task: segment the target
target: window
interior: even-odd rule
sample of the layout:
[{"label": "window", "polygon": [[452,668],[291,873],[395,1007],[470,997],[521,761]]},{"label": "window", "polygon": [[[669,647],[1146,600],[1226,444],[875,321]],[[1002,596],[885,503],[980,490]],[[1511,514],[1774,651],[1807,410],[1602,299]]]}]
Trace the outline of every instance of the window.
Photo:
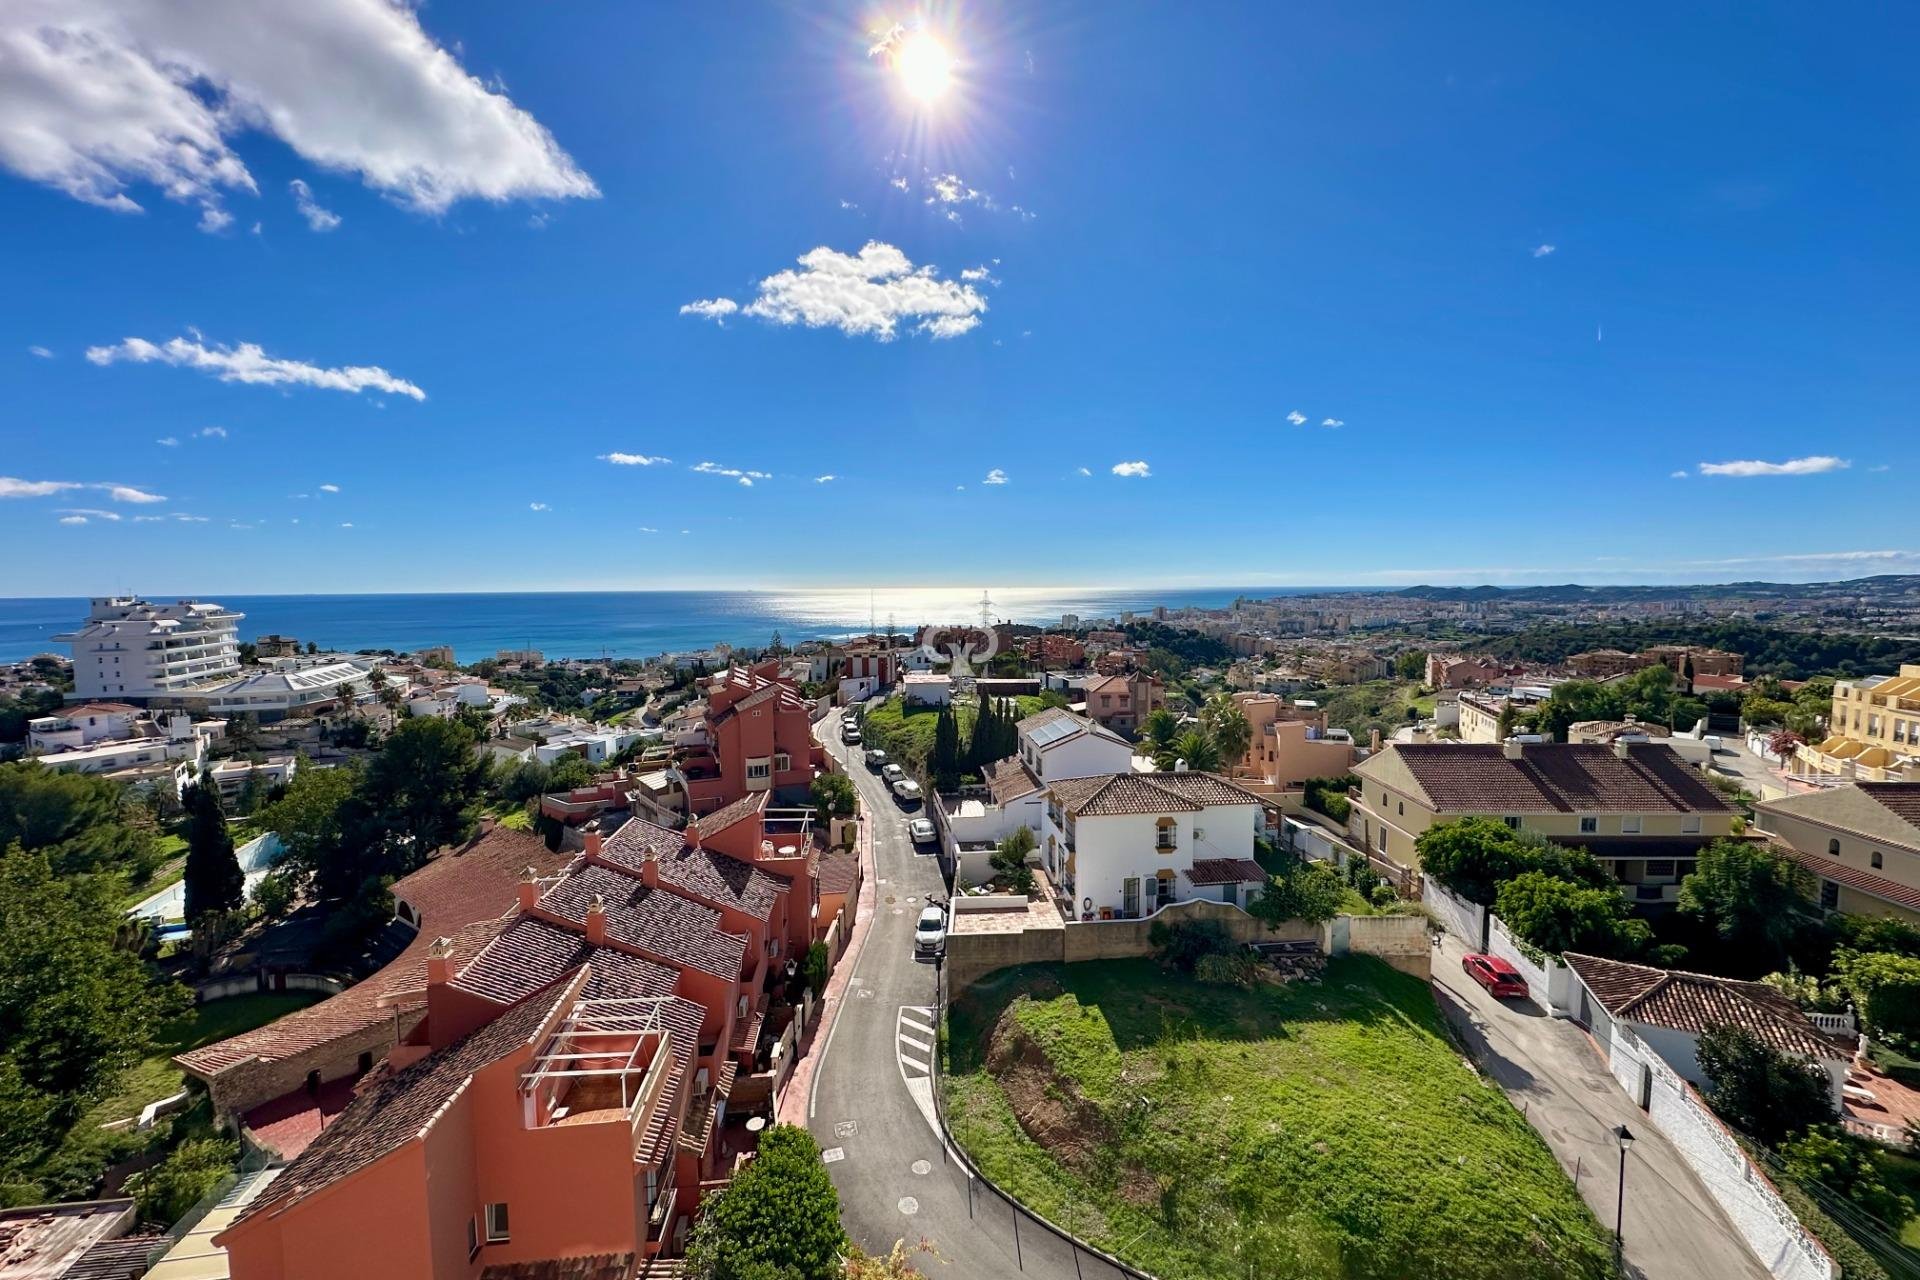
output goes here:
[{"label": "window", "polygon": [[1579,822],[1579,833],[1584,834],[1595,834],[1598,830],[1598,819],[1594,817],[1580,817]]},{"label": "window", "polygon": [[1620,828],[1622,834],[1640,834],[1642,830],[1642,819],[1638,816],[1621,817]]},{"label": "window", "polygon": [[1522,825],[1522,818],[1518,816],[1508,815],[1503,820],[1510,829],[1517,830],[1521,829]]},{"label": "window", "polygon": [[1828,880],[1822,880],[1820,895],[1820,905],[1823,910],[1833,910],[1837,908],[1838,902],[1838,883]]},{"label": "window", "polygon": [[757,780],[766,779],[769,775],[769,761],[764,758],[754,760],[749,760],[746,764],[746,777],[750,780]]},{"label": "window", "polygon": [[1672,860],[1648,860],[1645,866],[1645,875],[1649,878],[1659,878],[1663,879],[1673,877],[1676,872],[1676,863]]},{"label": "window", "polygon": [[1682,818],[1682,833],[1687,834],[1699,834],[1702,829],[1702,819],[1696,815],[1689,815]]},{"label": "window", "polygon": [[1156,849],[1161,852],[1171,852],[1175,847],[1175,820],[1170,817],[1162,817],[1156,823]]},{"label": "window", "polygon": [[1398,816],[1404,816],[1404,801],[1398,802],[1397,809]]},{"label": "window", "polygon": [[1870,853],[1870,864],[1873,869],[1883,869],[1883,856],[1880,851],[1876,850]]},{"label": "window", "polygon": [[790,756],[786,753],[776,753],[773,758],[773,769],[777,772],[787,772],[791,766]]},{"label": "window", "polygon": [[1828,842],[1827,853],[1831,856],[1838,857],[1840,854],[1840,841],[1836,838],[1830,838]]},{"label": "window", "polygon": [[507,1241],[509,1237],[509,1228],[508,1205],[504,1202],[488,1204],[485,1209],[486,1221],[486,1240],[490,1243]]}]

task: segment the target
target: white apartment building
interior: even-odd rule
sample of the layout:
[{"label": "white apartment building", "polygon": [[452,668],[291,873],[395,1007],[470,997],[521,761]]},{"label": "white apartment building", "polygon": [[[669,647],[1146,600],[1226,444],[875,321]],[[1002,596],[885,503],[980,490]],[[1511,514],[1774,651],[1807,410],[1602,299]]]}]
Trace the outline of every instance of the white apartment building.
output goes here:
[{"label": "white apartment building", "polygon": [[1043,832],[1043,794],[1047,782],[1130,770],[1133,748],[1123,737],[1095,722],[1063,709],[1048,709],[1018,721],[1019,753],[991,764],[984,771],[984,787],[939,798],[949,855],[958,862],[962,881],[976,884],[988,875],[988,856],[997,842],[1022,825],[1034,831],[1036,842]]},{"label": "white apartment building", "polygon": [[135,788],[160,787],[177,798],[182,788],[200,774],[210,741],[224,734],[224,721],[193,722],[182,712],[169,716],[164,727],[125,704],[92,703],[77,707],[62,715],[38,717],[29,722],[28,747],[31,757],[49,770],[107,776]]},{"label": "white apartment building", "polygon": [[87,619],[78,630],[53,637],[71,647],[76,685],[70,697],[80,702],[105,699],[221,714],[250,713],[267,721],[366,695],[370,661],[328,656],[276,658],[258,667],[241,667],[237,626],[244,615],[214,603],[189,600],[158,604],[130,596],[92,598]]}]

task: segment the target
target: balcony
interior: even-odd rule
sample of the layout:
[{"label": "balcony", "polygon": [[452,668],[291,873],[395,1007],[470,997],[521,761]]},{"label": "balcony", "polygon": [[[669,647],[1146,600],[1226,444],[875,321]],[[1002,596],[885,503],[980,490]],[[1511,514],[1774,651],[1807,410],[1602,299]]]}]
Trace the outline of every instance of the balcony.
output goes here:
[{"label": "balcony", "polygon": [[526,1128],[544,1128],[625,1121],[636,1148],[648,1129],[672,1075],[673,1059],[667,1051],[667,1032],[659,1017],[663,998],[579,1000],[554,1031],[521,1078],[520,1091]]}]

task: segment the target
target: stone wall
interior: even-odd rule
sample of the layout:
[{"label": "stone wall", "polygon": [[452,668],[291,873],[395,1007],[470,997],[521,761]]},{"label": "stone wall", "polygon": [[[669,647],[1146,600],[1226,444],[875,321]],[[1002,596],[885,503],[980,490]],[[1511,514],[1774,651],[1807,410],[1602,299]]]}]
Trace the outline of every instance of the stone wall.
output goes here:
[{"label": "stone wall", "polygon": [[322,1084],[358,1074],[362,1054],[370,1054],[375,1064],[385,1057],[397,1042],[415,1028],[424,1016],[423,1008],[398,1012],[358,1031],[277,1060],[255,1060],[244,1062],[217,1073],[207,1083],[217,1116],[226,1118],[305,1087],[309,1073],[317,1071]]},{"label": "stone wall", "polygon": [[[1433,949],[1424,918],[1416,916],[1370,916],[1366,917],[1340,917],[1346,924],[1346,950],[1351,953],[1375,956],[1396,969],[1424,980],[1430,980]],[[1323,928],[1323,936],[1330,935],[1336,922],[1329,922]],[[1323,950],[1336,955],[1329,947],[1323,945]]]}]

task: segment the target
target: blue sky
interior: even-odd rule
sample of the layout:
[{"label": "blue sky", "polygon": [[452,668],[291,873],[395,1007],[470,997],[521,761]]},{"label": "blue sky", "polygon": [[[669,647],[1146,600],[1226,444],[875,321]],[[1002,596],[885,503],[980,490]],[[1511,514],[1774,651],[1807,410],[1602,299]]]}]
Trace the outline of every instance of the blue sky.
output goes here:
[{"label": "blue sky", "polygon": [[[1920,100],[1907,66],[1920,20],[1884,9],[1872,29],[1796,6],[1248,5],[757,6],[473,3],[394,11],[379,0],[192,1],[22,0],[0,19],[0,364],[2,595],[857,585],[1131,585],[1811,579],[1920,569],[1913,528],[1920,278]],[[903,91],[900,51],[927,35],[952,51],[953,84],[931,105]]]}]

